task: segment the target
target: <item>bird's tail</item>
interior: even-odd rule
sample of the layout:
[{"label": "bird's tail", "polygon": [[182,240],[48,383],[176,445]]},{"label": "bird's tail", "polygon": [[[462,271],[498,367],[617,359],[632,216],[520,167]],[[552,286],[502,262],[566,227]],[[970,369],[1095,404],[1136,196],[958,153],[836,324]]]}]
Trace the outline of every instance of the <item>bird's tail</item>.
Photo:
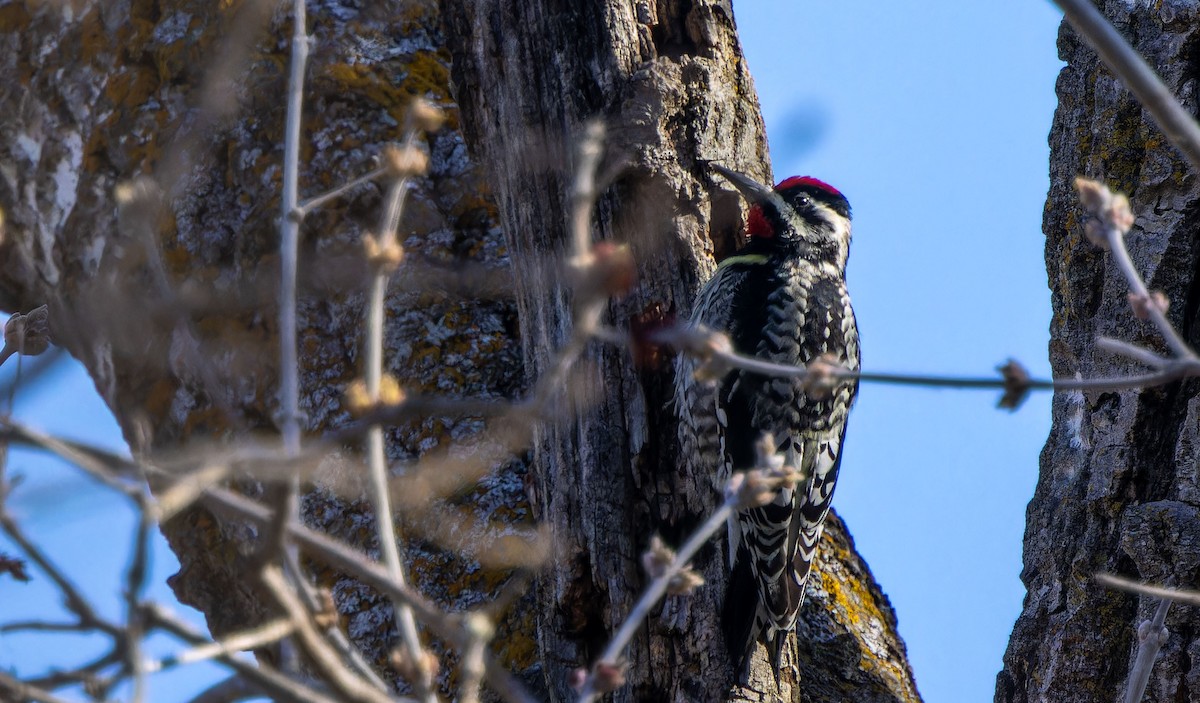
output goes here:
[{"label": "bird's tail", "polygon": [[738,677],[745,677],[748,656],[752,651],[764,625],[764,617],[760,603],[757,581],[752,569],[750,555],[743,543],[738,549],[724,601],[721,619],[725,642]]}]

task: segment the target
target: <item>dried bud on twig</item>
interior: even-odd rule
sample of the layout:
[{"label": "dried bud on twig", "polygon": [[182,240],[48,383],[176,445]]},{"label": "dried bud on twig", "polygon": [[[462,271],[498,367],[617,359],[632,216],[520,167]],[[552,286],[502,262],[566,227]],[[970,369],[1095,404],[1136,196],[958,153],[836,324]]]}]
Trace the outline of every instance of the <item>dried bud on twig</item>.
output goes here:
[{"label": "dried bud on twig", "polygon": [[1135,222],[1135,218],[1128,197],[1123,193],[1116,193],[1113,197],[1110,207],[1104,214],[1105,218],[1109,220],[1120,232],[1128,232],[1133,226]]},{"label": "dried bud on twig", "polygon": [[429,166],[429,157],[425,152],[414,146],[406,146],[388,145],[383,152],[383,161],[390,175],[396,178],[403,178],[427,173]]},{"label": "dried bud on twig", "polygon": [[1085,235],[1090,243],[1107,252],[1110,248],[1108,239],[1106,235],[1106,229],[1102,223],[1097,219],[1093,217],[1089,217],[1084,224]]},{"label": "dried bud on twig", "polygon": [[1105,185],[1099,181],[1080,176],[1076,178],[1074,182],[1075,187],[1078,192],[1081,206],[1087,211],[1097,215],[1108,203],[1111,193]]},{"label": "dried bud on twig", "polygon": [[687,566],[682,569],[671,578],[668,584],[667,590],[667,594],[680,596],[691,595],[696,589],[705,584],[705,579],[690,566]]},{"label": "dried bud on twig", "polygon": [[675,552],[666,545],[658,535],[654,535],[651,539],[649,547],[642,555],[642,565],[648,576],[652,579],[661,578],[675,558]]},{"label": "dried bud on twig", "polygon": [[440,663],[436,655],[426,650],[421,650],[419,654],[423,659],[423,666],[419,666],[408,654],[405,647],[396,647],[390,653],[389,662],[396,671],[406,680],[411,682],[421,680],[428,674],[428,680],[432,680],[436,677],[440,667]]},{"label": "dried bud on twig", "polygon": [[611,295],[622,296],[632,289],[637,279],[637,270],[633,255],[627,244],[619,244],[609,241],[604,241],[596,244],[592,249],[596,278],[601,284],[603,290]]},{"label": "dried bud on twig", "polygon": [[682,351],[694,357],[700,362],[694,372],[695,378],[701,382],[713,381],[722,377],[731,368],[727,358],[734,353],[731,340],[727,334],[700,326],[677,327],[672,331],[671,342]]},{"label": "dried bud on twig", "polygon": [[50,343],[48,324],[48,306],[44,304],[24,314],[18,313],[11,316],[5,325],[4,332],[4,357],[14,352],[29,356],[36,356],[46,351]]},{"label": "dried bud on twig", "polygon": [[628,245],[605,241],[594,244],[584,255],[573,258],[569,263],[569,271],[578,297],[586,299],[598,296],[624,296],[635,285],[637,276],[636,264]]},{"label": "dried bud on twig", "polygon": [[616,663],[598,662],[593,667],[592,675],[594,687],[597,693],[602,694],[611,692],[623,686],[626,682],[625,673],[627,666],[625,662]]},{"label": "dried bud on twig", "polygon": [[382,242],[374,235],[370,233],[365,233],[362,240],[367,259],[370,264],[386,272],[394,271],[402,262],[404,257],[404,247],[393,238],[387,242]]},{"label": "dried bud on twig", "polygon": [[[663,577],[676,559],[676,552],[665,545],[659,536],[654,535],[649,546],[642,556],[642,564],[649,577],[656,580]],[[672,595],[688,595],[704,583],[704,579],[689,566],[682,569],[670,578],[667,588],[667,592]]]},{"label": "dried bud on twig", "polygon": [[582,691],[587,678],[587,670],[581,667],[572,670],[568,678],[568,684],[570,688],[578,693]]},{"label": "dried bud on twig", "polygon": [[1133,227],[1135,219],[1130,202],[1124,193],[1114,193],[1099,181],[1078,177],[1075,181],[1082,208],[1096,219],[1089,219],[1085,224],[1085,233],[1090,242],[1105,250],[1110,249],[1110,234],[1113,230],[1123,235]]},{"label": "dried bud on twig", "polygon": [[1156,290],[1150,292],[1148,296],[1142,296],[1132,293],[1128,293],[1128,298],[1132,308],[1134,316],[1140,320],[1146,320],[1150,318],[1151,310],[1156,309],[1165,315],[1169,307],[1169,301],[1163,292]]},{"label": "dried bud on twig", "polygon": [[404,402],[406,395],[395,378],[385,373],[381,380],[378,401],[374,402],[366,388],[365,382],[360,379],[351,382],[345,392],[345,405],[348,411],[358,418],[379,407],[392,407],[397,406]]},{"label": "dried bud on twig", "polygon": [[26,570],[25,563],[23,560],[0,553],[0,575],[5,574],[11,575],[16,581],[27,582],[31,580]]},{"label": "dried bud on twig", "polygon": [[443,110],[423,98],[416,98],[410,106],[409,115],[414,127],[426,132],[434,132],[440,129],[446,120],[446,116]]},{"label": "dried bud on twig", "polygon": [[827,352],[806,364],[807,373],[802,380],[802,387],[810,400],[822,400],[830,397],[840,380],[838,374],[843,368],[837,361],[836,355]]},{"label": "dried bud on twig", "polygon": [[806,477],[802,472],[793,467],[785,465],[785,458],[777,453],[774,438],[764,433],[756,445],[757,463],[759,468],[735,474],[727,484],[726,494],[734,496],[738,510],[766,505],[773,501],[782,488],[793,488]]},{"label": "dried bud on twig", "polygon": [[328,589],[322,588],[317,594],[320,599],[320,609],[314,613],[313,618],[314,622],[323,629],[328,629],[337,625],[339,617],[339,613],[336,607],[332,594]]},{"label": "dried bud on twig", "polygon": [[142,203],[157,202],[161,197],[161,191],[153,179],[146,177],[140,177],[132,180],[118,182],[113,188],[113,196],[119,208],[127,208]]},{"label": "dried bud on twig", "polygon": [[778,470],[782,468],[784,463],[784,457],[778,453],[776,443],[773,436],[767,433],[763,433],[759,438],[755,445],[757,467],[762,469],[773,470]]},{"label": "dried bud on twig", "polygon": [[1003,376],[1005,383],[1005,389],[997,407],[1012,410],[1016,410],[1028,395],[1030,388],[1030,376],[1027,370],[1017,361],[1010,359],[1007,363],[997,369]]}]

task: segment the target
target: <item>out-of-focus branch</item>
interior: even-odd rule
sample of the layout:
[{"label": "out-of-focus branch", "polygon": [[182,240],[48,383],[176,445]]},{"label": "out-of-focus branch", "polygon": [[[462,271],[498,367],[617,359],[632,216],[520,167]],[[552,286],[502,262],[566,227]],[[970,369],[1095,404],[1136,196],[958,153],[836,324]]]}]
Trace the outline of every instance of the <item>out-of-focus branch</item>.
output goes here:
[{"label": "out-of-focus branch", "polygon": [[[413,112],[425,107],[421,102],[409,111],[407,133],[402,147],[390,149],[385,157],[392,180],[389,186],[378,234],[364,236],[368,261],[373,271],[364,324],[366,329],[365,394],[369,406],[379,406],[383,400],[384,372],[383,345],[387,288],[391,275],[400,265],[404,254],[397,232],[411,178],[425,171],[429,159],[416,149],[417,121]],[[402,584],[407,582],[390,500],[388,467],[382,425],[371,425],[367,433],[368,494],[374,510],[380,551],[383,563],[394,581]],[[401,638],[404,666],[399,667],[408,675],[419,698],[427,703],[434,703],[433,683],[434,665],[421,644],[412,611],[402,601],[392,600],[395,622]],[[395,396],[400,396],[399,387],[391,377],[387,376]],[[398,397],[388,399],[393,405]]]},{"label": "out-of-focus branch", "polygon": [[147,673],[153,673],[175,667],[212,659],[238,655],[239,653],[263,647],[290,635],[297,627],[287,618],[278,618],[247,631],[225,637],[218,641],[197,645],[176,655],[153,661],[146,662],[145,669]]},{"label": "out-of-focus branch", "polygon": [[1160,599],[1152,620],[1144,621],[1139,625],[1137,633],[1139,644],[1135,662],[1129,675],[1124,703],[1140,703],[1144,696],[1157,654],[1165,643],[1169,635],[1164,623],[1171,604],[1170,599]]},{"label": "out-of-focus branch", "polygon": [[[402,600],[412,609],[416,617],[437,636],[456,648],[465,649],[470,645],[469,636],[461,625],[459,618],[446,614],[407,585],[395,583],[385,569],[362,554],[330,537],[297,524],[291,524],[288,528],[292,536],[310,558],[354,576],[392,599]],[[217,514],[226,515],[263,525],[272,518],[270,509],[251,500],[222,488],[211,488],[202,499],[202,503]],[[486,655],[485,678],[492,690],[511,703],[531,703],[535,700],[515,678],[494,661],[490,655]]]},{"label": "out-of-focus branch", "polygon": [[[293,28],[287,87],[280,222],[280,263],[281,267],[279,299],[280,377],[280,409],[278,419],[285,457],[293,458],[299,455],[301,448],[302,415],[299,406],[299,366],[297,344],[297,282],[300,218],[293,216],[298,201],[299,163],[304,84],[309,48],[306,24],[306,0],[293,0],[292,5]],[[294,477],[281,483],[277,491],[281,493],[283,508],[275,513],[276,523],[268,527],[261,549],[265,560],[288,549],[284,543],[286,532],[283,522],[299,519],[299,479]],[[286,556],[285,563],[295,563],[294,552]],[[298,582],[303,579],[303,574],[293,573],[293,578]]]},{"label": "out-of-focus branch", "polygon": [[96,610],[78,588],[22,530],[0,500],[0,528],[35,565],[52,580],[59,591],[63,594],[66,607],[79,618],[80,624],[85,628],[98,630],[114,637],[122,637],[122,629],[99,616]]},{"label": "out-of-focus branch", "polygon": [[0,693],[6,694],[1,697],[6,700],[23,701],[30,701],[38,703],[72,703],[66,699],[61,698],[47,691],[19,680],[0,670]]},{"label": "out-of-focus branch", "polygon": [[126,615],[122,652],[126,667],[133,681],[132,702],[139,703],[144,700],[146,668],[140,642],[145,634],[141,605],[141,596],[147,578],[150,531],[154,523],[149,505],[154,501],[144,494],[139,504],[140,509],[134,539],[133,554],[127,574],[125,591]]},{"label": "out-of-focus branch", "polygon": [[487,645],[495,633],[495,625],[484,613],[473,613],[468,615],[465,624],[470,638],[468,645],[463,651],[461,663],[461,675],[459,703],[477,703],[480,699],[480,688],[485,672],[485,653]]},{"label": "out-of-focus branch", "polygon": [[[294,680],[273,669],[248,662],[233,654],[220,653],[215,657],[276,700],[300,703],[336,703],[335,699],[311,688],[303,683]],[[213,642],[165,608],[151,603],[147,608],[146,617],[148,622],[194,645],[209,645]]]},{"label": "out-of-focus branch", "polygon": [[1095,48],[1104,64],[1121,79],[1138,100],[1151,114],[1171,143],[1177,147],[1190,162],[1193,172],[1200,172],[1200,128],[1190,113],[1183,108],[1155,72],[1141,56],[1120,34],[1101,13],[1092,0],[1054,0],[1064,12],[1067,20]]},{"label": "out-of-focus branch", "polygon": [[1151,585],[1107,573],[1100,573],[1095,576],[1096,582],[1106,587],[1144,596],[1168,600],[1185,605],[1200,607],[1200,591],[1174,589]]},{"label": "out-of-focus branch", "polygon": [[382,703],[391,703],[389,696],[375,688],[344,665],[337,650],[328,642],[313,621],[312,617],[278,566],[270,564],[264,567],[261,577],[268,591],[285,612],[296,629],[297,640],[310,660],[326,681],[348,700]]},{"label": "out-of-focus branch", "polygon": [[643,562],[652,579],[601,654],[596,663],[579,684],[579,703],[591,703],[597,696],[623,685],[624,681],[620,656],[654,606],[668,591],[682,595],[687,594],[703,583],[699,576],[690,572],[688,564],[697,551],[732,518],[737,511],[769,504],[783,488],[794,488],[804,477],[792,467],[785,466],[783,457],[777,454],[773,439],[765,434],[757,445],[757,469],[735,474],[726,485],[724,501],[693,533],[676,553],[656,541],[643,557]]},{"label": "out-of-focus branch", "polygon": [[[697,371],[708,378],[718,378],[728,370],[739,369],[782,378],[810,379],[813,386],[830,386],[835,383],[855,380],[882,384],[957,389],[995,389],[1022,397],[1030,391],[1097,390],[1118,390],[1149,387],[1163,384],[1200,374],[1200,364],[1167,359],[1153,372],[1128,376],[1087,379],[1041,379],[1029,377],[1019,363],[1012,361],[1001,367],[1000,377],[962,377],[938,375],[889,373],[852,370],[818,360],[808,365],[782,365],[735,352],[727,335],[707,328],[673,324],[657,330],[651,334],[651,342],[667,345],[706,361]],[[608,334],[606,340],[628,344],[627,339]],[[1138,360],[1147,360],[1152,353],[1144,349]],[[1129,355],[1127,343],[1122,343],[1124,352]]]}]

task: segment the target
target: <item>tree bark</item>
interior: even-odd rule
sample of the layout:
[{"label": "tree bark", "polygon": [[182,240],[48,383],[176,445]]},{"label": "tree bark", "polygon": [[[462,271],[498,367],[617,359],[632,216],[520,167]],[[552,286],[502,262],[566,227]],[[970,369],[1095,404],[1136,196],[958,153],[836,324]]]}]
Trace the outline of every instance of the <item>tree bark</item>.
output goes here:
[{"label": "tree bark", "polygon": [[[647,314],[686,315],[698,284],[712,269],[711,254],[731,251],[742,220],[735,193],[711,179],[704,162],[716,161],[766,180],[769,175],[756,95],[738,44],[730,3],[722,1],[648,3],[442,0],[454,65],[452,76],[469,143],[490,170],[518,273],[517,297],[526,367],[531,379],[545,372],[572,329],[567,282],[520,273],[563,258],[572,146],[588,120],[601,118],[609,130],[609,160],[624,165],[602,197],[595,219],[595,237],[630,245],[639,266],[639,287],[608,311],[613,325],[624,328]],[[572,424],[548,427],[538,438],[533,469],[535,510],[565,546],[538,591],[539,640],[553,699],[567,700],[569,672],[592,661],[630,608],[643,584],[636,557],[656,531],[678,541],[720,501],[705,478],[680,475],[670,394],[672,373],[669,362],[637,368],[624,351],[594,346],[588,356],[604,389]],[[806,612],[802,652],[792,649],[780,678],[784,700],[916,700],[916,694],[889,606],[853,553],[829,548],[850,543],[836,520],[823,556],[823,590],[815,587]],[[696,559],[708,586],[690,599],[670,599],[629,651],[629,687],[616,693],[615,700],[770,700],[776,680],[761,648],[747,686],[729,692],[733,677],[719,632],[718,607],[726,576],[721,550],[714,545]],[[847,619],[830,618],[831,605],[849,592],[862,593]],[[865,621],[889,634],[872,643]]]},{"label": "tree bark", "polygon": [[[998,676],[997,702],[1121,700],[1136,652],[1138,624],[1152,617],[1155,601],[1100,588],[1091,577],[1104,571],[1153,582],[1195,589],[1200,557],[1200,401],[1195,380],[1142,390],[1056,394],[1052,430],[1041,457],[1041,476],[1028,510],[1022,578],[1029,591]],[[1087,243],[1072,181],[1077,174],[1101,179],[1130,196],[1138,222],[1128,238],[1131,257],[1149,284],[1169,297],[1171,321],[1193,347],[1197,345],[1200,244],[1196,178],[1144,111],[1099,62],[1095,54],[1065,23],[1059,35],[1059,56],[1067,62],[1057,82],[1059,102],[1051,134],[1051,185],[1045,216],[1046,258],[1053,304],[1050,355],[1055,377],[1102,377],[1137,372],[1125,359],[1096,352],[1095,337],[1102,335],[1131,341],[1165,353],[1166,348],[1150,323],[1133,318],[1127,298],[1127,287],[1106,253]],[[1147,6],[1110,1],[1101,3],[1102,10],[1160,74],[1189,110],[1196,112],[1197,41],[1200,19],[1194,6],[1169,3]],[[1184,701],[1200,697],[1200,641],[1190,609],[1176,606],[1166,620],[1170,636],[1158,658],[1145,701]]]},{"label": "tree bark", "polygon": [[[563,279],[542,274],[561,263],[573,140],[587,118],[602,117],[609,127],[609,163],[626,165],[602,197],[594,220],[599,238],[629,243],[639,260],[640,285],[608,311],[617,326],[660,313],[682,316],[714,258],[732,251],[742,216],[739,196],[708,177],[702,160],[715,160],[768,180],[765,143],[751,79],[742,61],[729,2],[445,2],[446,37],[433,2],[393,2],[312,10],[313,55],[306,89],[302,195],[312,195],[361,174],[397,132],[412,95],[430,98],[451,110],[450,126],[429,139],[431,172],[410,196],[405,218],[407,258],[388,303],[388,369],[408,389],[459,396],[517,399],[542,373],[570,330],[570,293]],[[0,3],[0,62],[17,81],[0,90],[0,200],[5,216],[0,252],[0,307],[23,311],[49,301],[54,339],[86,365],[136,453],[143,457],[192,456],[273,429],[277,385],[277,221],[288,19],[260,0],[230,4],[166,0],[159,2]],[[570,671],[589,664],[644,586],[639,555],[655,530],[676,543],[711,509],[717,496],[696,491],[697,477],[678,476],[669,364],[664,358],[637,369],[623,350],[595,345],[562,410],[569,420],[542,428],[534,443],[535,469],[518,456],[451,503],[482,524],[524,525],[532,514],[550,527],[560,547],[533,593],[508,614],[495,643],[503,662],[551,700],[568,700]],[[917,700],[892,610],[834,517],[801,622],[802,644],[786,656],[782,698],[796,701]],[[340,390],[357,376],[364,277],[360,238],[378,219],[380,188],[370,185],[323,210],[304,224],[300,321],[303,405],[313,435],[347,422]],[[670,598],[630,648],[629,685],[614,694],[617,700],[724,700],[732,678],[715,618],[725,577],[717,542],[698,558],[709,583],[690,599]],[[214,636],[252,625],[267,612],[249,574],[253,532],[195,509],[163,526],[183,568],[171,581],[181,600],[205,612]],[[508,572],[478,568],[495,530],[471,530],[454,546],[428,536],[432,518],[405,525],[409,564],[420,586],[450,608],[465,608],[493,598]],[[341,574],[321,572],[353,640],[378,662],[392,645],[392,609],[386,600]],[[318,489],[305,496],[305,521],[366,550],[375,549],[373,519],[360,496]],[[486,423],[480,418],[432,417],[401,425],[389,433],[390,458],[404,461],[477,435]],[[163,198],[147,209],[117,210],[112,195],[117,185],[147,175]],[[750,686],[734,693],[737,700],[772,700],[774,683],[760,656]],[[463,129],[448,92],[450,53]],[[464,131],[478,160],[466,155]]]}]

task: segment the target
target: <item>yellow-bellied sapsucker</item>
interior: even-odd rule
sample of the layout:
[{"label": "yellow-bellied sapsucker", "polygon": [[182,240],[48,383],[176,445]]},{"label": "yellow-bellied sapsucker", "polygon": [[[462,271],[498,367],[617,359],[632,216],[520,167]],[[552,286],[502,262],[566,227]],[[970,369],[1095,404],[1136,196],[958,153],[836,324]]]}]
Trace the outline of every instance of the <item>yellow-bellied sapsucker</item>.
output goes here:
[{"label": "yellow-bellied sapsucker", "polygon": [[[679,414],[681,453],[693,471],[714,471],[714,485],[723,485],[733,471],[754,468],[756,444],[764,433],[771,436],[787,463],[805,476],[795,490],[783,489],[771,504],[741,511],[730,531],[731,576],[722,615],[726,643],[738,670],[742,671],[758,640],[768,643],[777,669],[786,637],[795,627],[806,584],[835,486],[847,417],[858,383],[841,383],[825,393],[807,391],[803,381],[734,369],[712,383],[695,379],[697,360],[681,355],[676,368],[675,404]],[[713,168],[734,184],[753,205],[747,222],[748,244],[721,263],[697,296],[690,323],[728,333],[736,352],[785,365],[804,365],[819,358],[856,370],[859,365],[859,342],[855,319],[845,284],[845,268],[851,236],[849,201],[830,185],[810,177],[791,177],[772,189],[738,173],[713,164]]]}]

